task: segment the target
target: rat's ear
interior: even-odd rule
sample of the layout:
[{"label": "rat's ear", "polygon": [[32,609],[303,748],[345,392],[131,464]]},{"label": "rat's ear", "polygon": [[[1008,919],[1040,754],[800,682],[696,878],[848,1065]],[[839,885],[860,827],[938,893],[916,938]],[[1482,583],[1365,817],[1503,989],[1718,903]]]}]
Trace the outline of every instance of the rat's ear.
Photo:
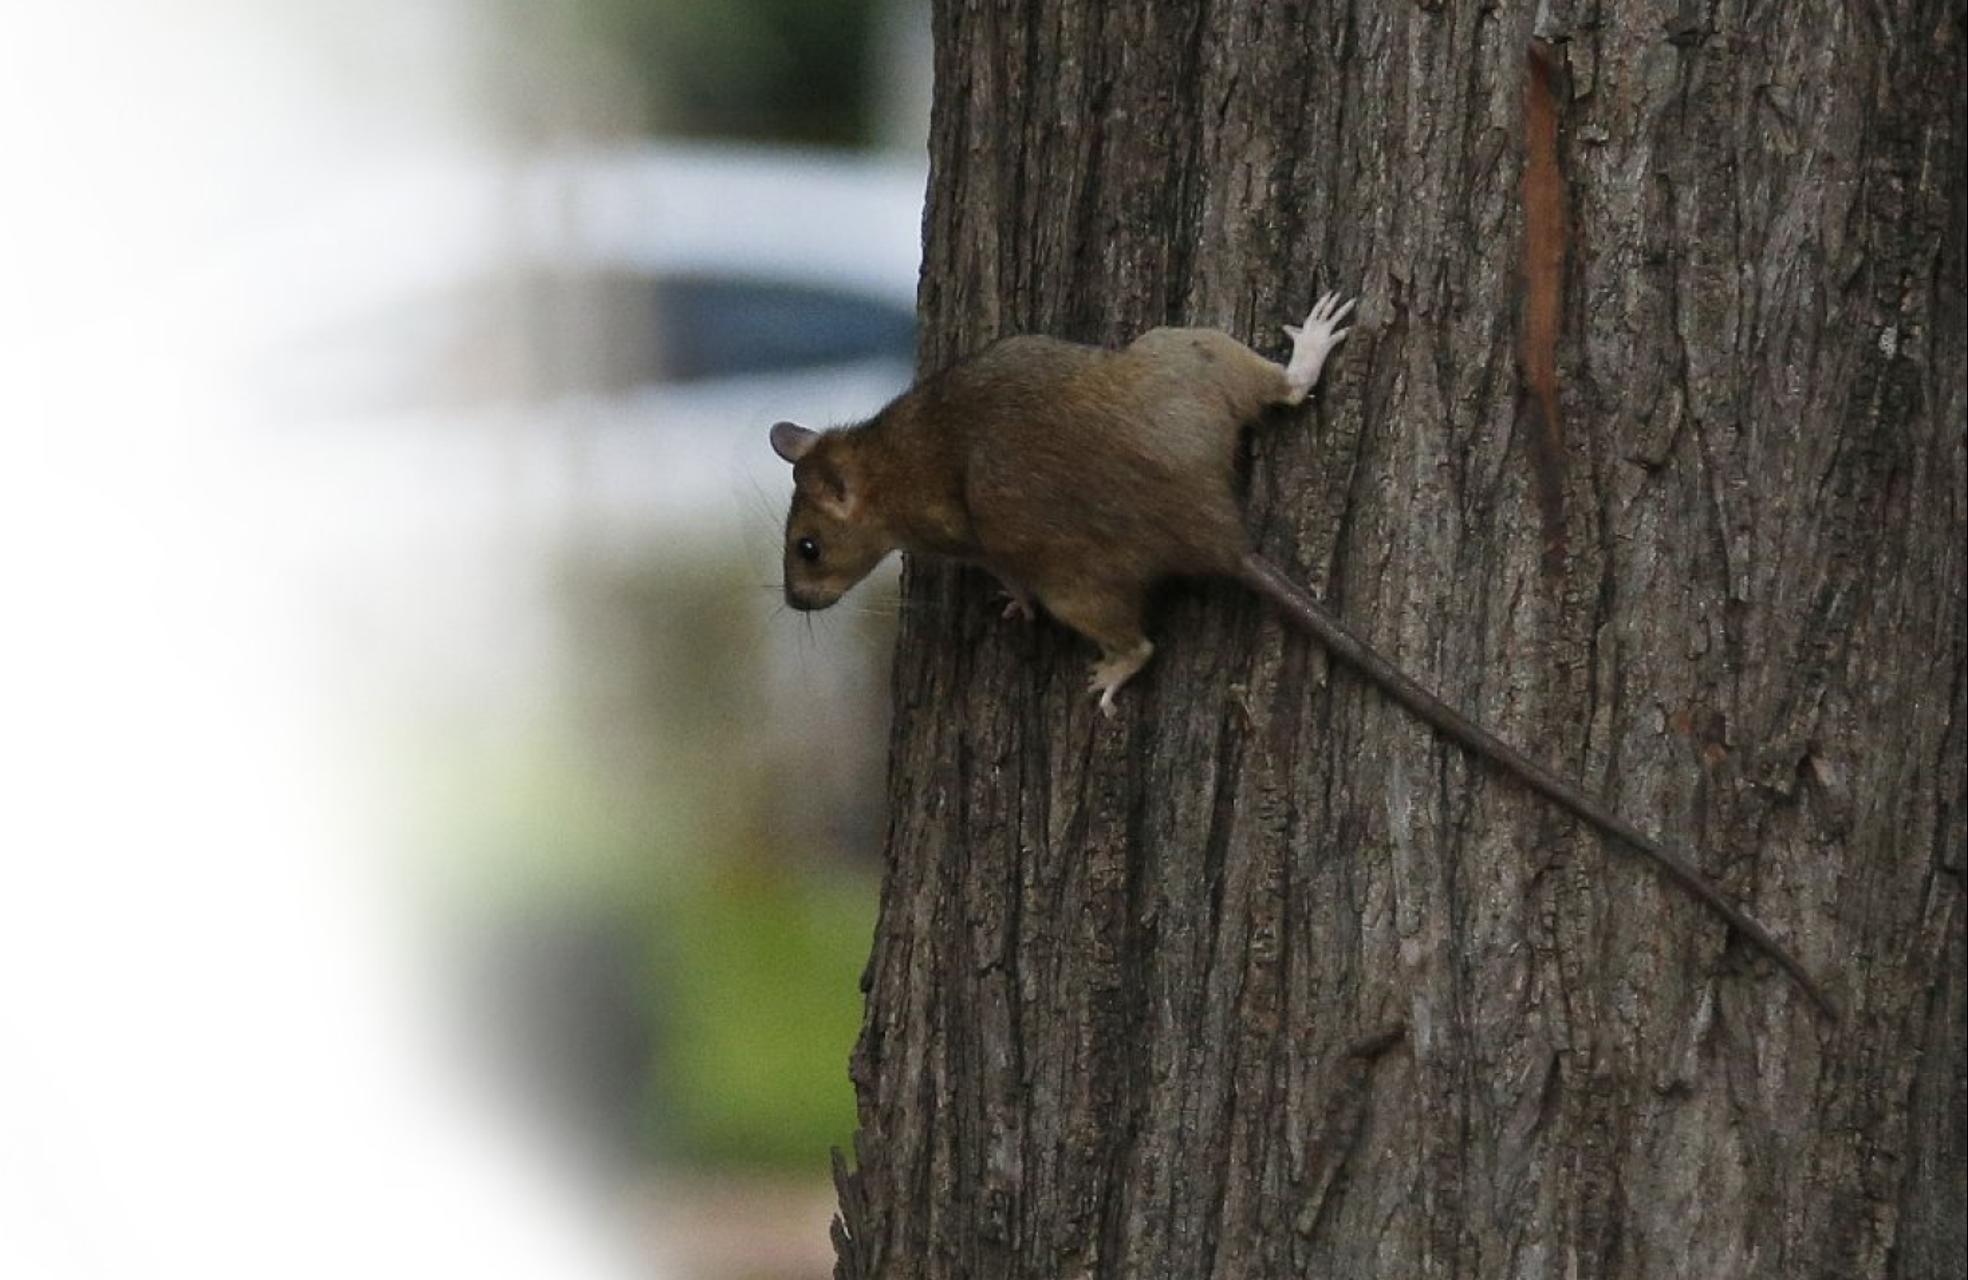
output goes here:
[{"label": "rat's ear", "polygon": [[789,421],[780,421],[770,429],[770,443],[775,452],[788,463],[797,463],[811,448],[818,438],[818,433]]},{"label": "rat's ear", "polygon": [[816,458],[800,476],[799,482],[820,509],[837,519],[850,520],[856,518],[859,510],[859,495],[838,466],[834,465],[836,459]]}]

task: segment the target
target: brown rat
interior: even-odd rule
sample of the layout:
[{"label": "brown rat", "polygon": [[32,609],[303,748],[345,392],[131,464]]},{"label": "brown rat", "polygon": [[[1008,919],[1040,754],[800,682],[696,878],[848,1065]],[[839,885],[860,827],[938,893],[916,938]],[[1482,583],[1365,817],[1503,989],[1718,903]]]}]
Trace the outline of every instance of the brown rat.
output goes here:
[{"label": "brown rat", "polygon": [[984,567],[1002,581],[1012,601],[1007,613],[1028,612],[1031,600],[1101,648],[1090,686],[1110,714],[1115,694],[1153,655],[1143,617],[1151,589],[1171,576],[1222,576],[1243,582],[1426,722],[1589,823],[1640,850],[1789,971],[1829,1016],[1836,1011],[1803,966],[1691,866],[1598,802],[1443,702],[1372,650],[1302,588],[1250,550],[1234,483],[1240,431],[1269,407],[1300,405],[1317,382],[1325,359],[1349,331],[1337,327],[1354,306],[1328,293],[1300,328],[1286,326],[1295,348],[1282,368],[1217,329],[1156,328],[1118,351],[1039,336],[1011,337],[914,386],[865,423],[820,434],[783,421],[770,432],[773,449],[794,466],[795,490],[786,524],[785,597],[796,609],[822,609],[832,604],[893,550],[934,555]]}]

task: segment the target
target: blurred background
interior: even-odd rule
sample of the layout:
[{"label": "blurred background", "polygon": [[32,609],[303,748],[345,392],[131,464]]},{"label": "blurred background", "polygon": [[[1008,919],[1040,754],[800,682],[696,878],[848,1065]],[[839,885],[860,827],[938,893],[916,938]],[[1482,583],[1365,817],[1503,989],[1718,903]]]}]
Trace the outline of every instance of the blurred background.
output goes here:
[{"label": "blurred background", "polygon": [[878,892],[893,576],[817,618],[781,606],[778,542],[790,475],[764,443],[771,422],[840,423],[870,414],[910,380],[929,94],[928,0],[10,0],[0,54],[0,657],[0,1276],[622,1276],[784,1280],[831,1275],[829,1148],[849,1145],[855,1113],[847,1076]]}]

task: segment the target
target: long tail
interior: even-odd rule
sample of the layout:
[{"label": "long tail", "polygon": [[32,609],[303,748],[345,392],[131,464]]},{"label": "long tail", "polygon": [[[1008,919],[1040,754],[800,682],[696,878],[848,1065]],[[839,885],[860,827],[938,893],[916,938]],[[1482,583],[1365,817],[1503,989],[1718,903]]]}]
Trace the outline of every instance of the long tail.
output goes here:
[{"label": "long tail", "polygon": [[1527,756],[1440,699],[1376,653],[1304,589],[1256,554],[1245,554],[1239,566],[1239,578],[1346,663],[1353,666],[1392,697],[1438,731],[1519,778],[1528,786],[1603,832],[1646,854],[1671,878],[1700,899],[1787,970],[1829,1019],[1837,1020],[1838,1011],[1807,970],[1758,923],[1729,901],[1685,859],[1670,851],[1568,781]]}]

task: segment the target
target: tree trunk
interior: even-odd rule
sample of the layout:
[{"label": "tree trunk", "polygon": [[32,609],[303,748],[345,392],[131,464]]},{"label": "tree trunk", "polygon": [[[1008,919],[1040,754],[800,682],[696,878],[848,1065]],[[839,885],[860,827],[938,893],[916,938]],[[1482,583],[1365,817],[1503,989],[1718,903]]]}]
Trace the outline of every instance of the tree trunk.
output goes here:
[{"label": "tree trunk", "polygon": [[1116,344],[1159,322],[1216,324],[1270,353],[1325,288],[1363,298],[1316,405],[1254,430],[1247,510],[1254,541],[1422,681],[1678,846],[1817,972],[1844,1013],[1836,1023],[1684,891],[1428,730],[1232,585],[1176,586],[1155,615],[1156,658],[1104,720],[1083,692],[1090,647],[1055,625],[1001,623],[981,575],[912,563],[896,667],[888,865],[854,1074],[863,1129],[837,1232],[841,1277],[1961,1276],[1968,1064],[1963,908],[1968,509],[1964,7],[1921,0],[1855,4],[1352,4],[940,0],[923,310],[927,369],[1020,330]]}]

